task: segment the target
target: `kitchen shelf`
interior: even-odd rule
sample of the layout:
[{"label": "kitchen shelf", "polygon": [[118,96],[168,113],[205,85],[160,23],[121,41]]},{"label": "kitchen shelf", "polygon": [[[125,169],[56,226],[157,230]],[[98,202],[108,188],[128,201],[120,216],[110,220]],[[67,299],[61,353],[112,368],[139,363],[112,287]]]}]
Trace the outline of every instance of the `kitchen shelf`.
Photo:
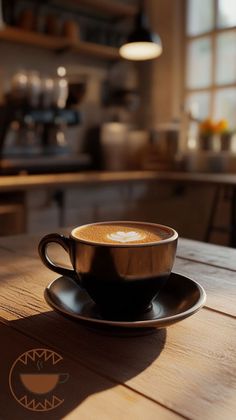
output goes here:
[{"label": "kitchen shelf", "polygon": [[67,38],[51,36],[31,31],[27,31],[14,27],[9,26],[5,26],[0,32],[0,40],[29,45],[40,47],[53,50],[57,50],[69,47],[69,41]]},{"label": "kitchen shelf", "polygon": [[51,50],[58,51],[69,50],[77,53],[82,55],[106,60],[119,60],[119,53],[117,48],[109,46],[92,43],[83,41],[73,42],[69,39],[64,37],[57,37],[43,34],[31,31],[27,31],[13,27],[7,26],[0,30],[0,40],[6,41],[39,47]]},{"label": "kitchen shelf", "polygon": [[128,4],[126,4],[123,2],[108,0],[65,0],[67,1],[61,0],[61,3],[68,3],[76,6],[85,8],[89,10],[91,10],[104,14],[117,17],[133,17],[137,13],[137,9],[134,5]]}]

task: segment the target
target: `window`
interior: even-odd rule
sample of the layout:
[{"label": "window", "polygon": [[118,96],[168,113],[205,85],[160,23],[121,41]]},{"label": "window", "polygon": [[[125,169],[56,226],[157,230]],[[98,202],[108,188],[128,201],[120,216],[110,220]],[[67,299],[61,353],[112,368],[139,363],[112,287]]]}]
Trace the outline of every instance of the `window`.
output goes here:
[{"label": "window", "polygon": [[216,119],[228,119],[230,129],[236,129],[236,0],[187,0],[186,27],[186,61],[185,94],[187,107],[197,118],[202,119],[209,117]]}]

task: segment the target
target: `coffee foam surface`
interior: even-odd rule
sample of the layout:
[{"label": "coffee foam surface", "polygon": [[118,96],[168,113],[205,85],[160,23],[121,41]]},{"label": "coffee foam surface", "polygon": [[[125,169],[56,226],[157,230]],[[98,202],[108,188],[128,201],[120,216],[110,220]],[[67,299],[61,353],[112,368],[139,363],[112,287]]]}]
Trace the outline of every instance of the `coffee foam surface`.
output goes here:
[{"label": "coffee foam surface", "polygon": [[166,239],[172,236],[171,232],[157,226],[146,225],[131,223],[112,223],[108,224],[104,223],[105,224],[100,224],[88,225],[80,228],[74,232],[74,236],[79,239],[91,242],[110,244],[141,244],[154,242],[158,242],[164,239]]}]

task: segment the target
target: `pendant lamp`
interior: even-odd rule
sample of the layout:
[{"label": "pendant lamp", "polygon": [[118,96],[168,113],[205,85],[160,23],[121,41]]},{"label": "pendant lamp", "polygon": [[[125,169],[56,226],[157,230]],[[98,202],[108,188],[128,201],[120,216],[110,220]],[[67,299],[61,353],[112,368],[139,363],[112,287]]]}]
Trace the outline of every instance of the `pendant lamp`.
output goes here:
[{"label": "pendant lamp", "polygon": [[156,58],[161,55],[162,51],[162,45],[160,37],[155,33],[151,32],[150,28],[148,26],[146,18],[143,13],[142,8],[141,8],[135,19],[135,25],[133,31],[129,35],[125,43],[120,47],[119,52],[121,57],[125,59],[136,61],[141,61],[148,60]]}]

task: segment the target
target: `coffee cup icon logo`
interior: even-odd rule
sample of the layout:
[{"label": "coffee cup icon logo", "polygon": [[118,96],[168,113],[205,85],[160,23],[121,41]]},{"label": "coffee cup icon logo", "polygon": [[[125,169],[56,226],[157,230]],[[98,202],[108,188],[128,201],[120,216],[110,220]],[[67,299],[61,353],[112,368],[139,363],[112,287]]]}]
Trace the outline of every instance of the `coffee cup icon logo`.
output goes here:
[{"label": "coffee cup icon logo", "polygon": [[57,385],[59,383],[64,383],[66,380],[61,381],[59,377],[64,376],[68,377],[68,374],[60,374],[62,375],[56,374],[20,374],[20,376],[21,380],[25,387],[27,389],[31,392],[37,394],[45,394],[51,392]]},{"label": "coffee cup icon logo", "polygon": [[47,349],[32,349],[22,354],[16,359],[11,368],[9,376],[9,385],[12,394],[19,404],[32,411],[48,411],[56,408],[64,402],[63,393],[63,388],[61,388],[61,384],[65,384],[69,378],[69,374],[62,371],[63,357],[54,351]]}]

